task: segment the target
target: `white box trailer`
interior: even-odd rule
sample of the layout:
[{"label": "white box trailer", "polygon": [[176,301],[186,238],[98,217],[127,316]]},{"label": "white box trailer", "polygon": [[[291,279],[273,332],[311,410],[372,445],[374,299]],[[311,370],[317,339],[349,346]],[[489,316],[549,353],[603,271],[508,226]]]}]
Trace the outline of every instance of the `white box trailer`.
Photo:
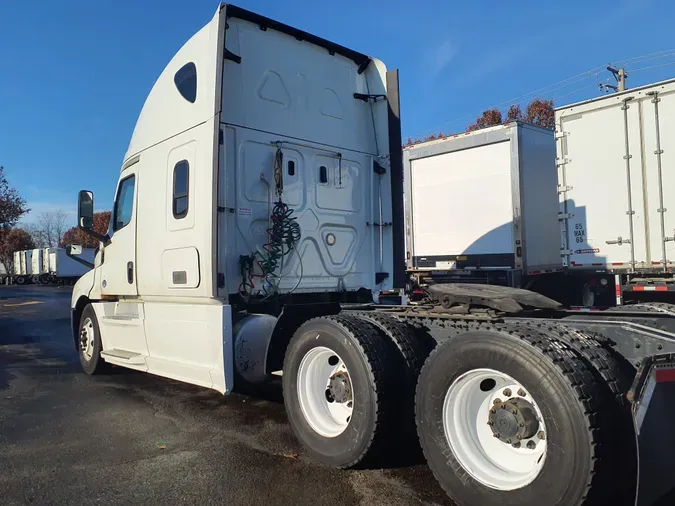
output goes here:
[{"label": "white box trailer", "polygon": [[675,135],[675,80],[670,80],[562,107],[556,110],[557,165],[560,194],[560,225],[563,265],[571,271],[601,271],[620,274],[624,291],[669,291],[675,288],[671,282],[675,257],[675,150],[671,147]]},{"label": "white box trailer", "polygon": [[559,244],[554,135],[552,131],[520,122],[511,123],[426,142],[403,148],[406,200],[405,209],[408,271],[439,280],[472,280],[516,286],[520,283],[521,274],[560,271],[562,267]]},{"label": "white box trailer", "polygon": [[33,265],[32,260],[33,250],[24,250],[22,253],[22,274],[26,276],[31,277],[33,273]]},{"label": "white box trailer", "polygon": [[15,251],[13,254],[13,275],[17,276],[22,274],[21,273],[21,251]]},{"label": "white box trailer", "polygon": [[[388,71],[381,61],[235,6],[221,4],[212,20],[179,49],[153,87],[139,116],[119,177],[109,233],[93,232],[93,193],[83,190],[79,194],[78,226],[102,242],[93,269],[77,280],[71,299],[73,342],[84,371],[93,375],[114,364],[229,393],[242,385],[257,386],[279,371],[290,426],[306,452],[327,465],[340,468],[370,465],[420,444],[436,477],[458,505],[615,503],[635,495],[635,462],[640,458],[640,505],[671,487],[675,479],[671,433],[675,360],[653,353],[675,353],[675,318],[665,315],[657,324],[647,317],[599,322],[583,314],[572,319],[553,301],[533,292],[500,286],[435,285],[430,303],[419,311],[372,305],[374,292],[403,286],[405,275],[403,176],[397,71]],[[519,220],[493,243],[517,261],[523,241],[537,242],[525,229],[531,220]],[[639,419],[638,451],[631,412],[622,402],[636,372],[640,366],[632,397]],[[450,311],[468,297],[479,310],[478,321]],[[537,249],[526,258],[533,265],[549,265],[547,250]],[[536,197],[520,191],[511,206],[537,205]],[[490,209],[508,222],[510,216],[503,203]],[[455,207],[454,221],[477,219]],[[510,169],[496,153],[501,181]],[[624,361],[632,367],[626,378],[620,377]],[[607,337],[602,346],[592,336]]]},{"label": "white box trailer", "polygon": [[44,253],[43,248],[32,249],[31,264],[31,274],[33,282],[38,283],[42,282],[45,278],[40,279],[40,276],[47,273],[44,269],[43,254]]},{"label": "white box trailer", "polygon": [[[73,282],[91,270],[90,267],[68,256],[65,248],[49,248],[48,253],[48,270],[51,280],[55,282]],[[95,248],[82,248],[82,252],[77,258],[89,263],[94,264]]]}]

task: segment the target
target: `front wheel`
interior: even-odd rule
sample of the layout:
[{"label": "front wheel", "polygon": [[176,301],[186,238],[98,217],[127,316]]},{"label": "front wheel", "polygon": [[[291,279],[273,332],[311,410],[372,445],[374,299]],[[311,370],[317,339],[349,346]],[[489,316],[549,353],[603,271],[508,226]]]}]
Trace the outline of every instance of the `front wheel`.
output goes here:
[{"label": "front wheel", "polygon": [[108,365],[101,356],[102,347],[98,322],[93,307],[89,303],[84,309],[80,318],[77,343],[78,347],[80,362],[83,370],[86,374],[91,375],[103,372],[108,369]]},{"label": "front wheel", "polygon": [[602,504],[613,493],[596,486],[611,475],[603,446],[608,427],[598,427],[598,400],[602,395],[591,370],[584,361],[562,343],[532,330],[519,333],[511,329],[487,329],[466,332],[439,346],[428,359],[421,373],[417,389],[416,417],[420,441],[429,465],[440,484],[460,506],[513,506],[527,504],[577,506],[583,504]]}]

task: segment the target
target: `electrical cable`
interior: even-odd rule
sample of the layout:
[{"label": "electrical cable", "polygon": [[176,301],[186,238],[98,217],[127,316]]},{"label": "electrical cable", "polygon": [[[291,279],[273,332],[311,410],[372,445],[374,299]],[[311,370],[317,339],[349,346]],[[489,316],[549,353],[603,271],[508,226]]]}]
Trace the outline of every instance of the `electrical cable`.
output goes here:
[{"label": "electrical cable", "polygon": [[[509,105],[519,105],[537,94],[544,93],[549,94],[560,89],[593,76],[597,76],[599,72],[593,73],[605,69],[607,65],[602,65],[590,69],[586,71],[537,89],[503,102],[494,105],[487,108],[488,109],[498,108]],[[664,58],[675,55],[675,49],[668,49],[660,51],[630,58],[619,60],[614,60],[616,65],[622,65],[633,64],[645,61]],[[463,121],[469,120],[481,112],[476,112],[456,119],[445,122],[434,127],[408,137],[416,138],[424,135],[430,132],[435,132],[449,126],[454,126]],[[658,65],[631,70],[633,72],[669,65],[669,64]]]},{"label": "electrical cable", "polygon": [[629,71],[632,73],[647,70],[660,67],[671,65],[675,64],[675,62],[669,62],[667,63],[640,68],[631,70]]},{"label": "electrical cable", "polygon": [[[283,155],[280,143],[277,143],[273,172],[277,201],[269,214],[267,233],[268,241],[263,247],[265,254],[261,254],[258,250],[249,256],[240,257],[240,272],[242,279],[239,289],[241,296],[248,300],[255,288],[254,278],[262,278],[263,301],[277,292],[281,279],[284,257],[294,250],[296,244],[301,238],[300,226],[293,215],[294,210],[289,208],[282,200],[283,188]],[[261,181],[268,185],[268,197],[271,193],[270,182],[261,173]],[[254,264],[260,269],[260,274],[255,273]],[[281,266],[279,274],[274,273]],[[272,282],[276,279],[276,283]]]}]

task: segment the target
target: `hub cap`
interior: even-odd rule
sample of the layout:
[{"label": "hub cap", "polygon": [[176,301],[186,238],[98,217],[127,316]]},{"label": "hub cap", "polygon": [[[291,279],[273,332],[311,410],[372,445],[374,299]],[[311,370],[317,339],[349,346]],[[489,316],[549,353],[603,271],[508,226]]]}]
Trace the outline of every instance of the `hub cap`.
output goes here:
[{"label": "hub cap", "polygon": [[443,407],[443,423],[446,439],[457,461],[474,479],[491,488],[505,491],[518,489],[528,485],[538,476],[545,462],[547,445],[546,429],[542,413],[527,389],[507,374],[491,369],[474,369],[458,377],[447,390]]},{"label": "hub cap", "polygon": [[297,390],[301,410],[306,420],[313,430],[325,437],[335,437],[344,432],[350,422],[353,411],[354,400],[352,382],[346,366],[341,358],[332,350],[326,347],[321,346],[311,349],[303,358],[298,369]]},{"label": "hub cap", "polygon": [[94,344],[94,340],[95,332],[92,320],[90,318],[86,318],[81,326],[80,331],[80,337],[79,341],[80,349],[86,360],[89,361],[93,358]]}]

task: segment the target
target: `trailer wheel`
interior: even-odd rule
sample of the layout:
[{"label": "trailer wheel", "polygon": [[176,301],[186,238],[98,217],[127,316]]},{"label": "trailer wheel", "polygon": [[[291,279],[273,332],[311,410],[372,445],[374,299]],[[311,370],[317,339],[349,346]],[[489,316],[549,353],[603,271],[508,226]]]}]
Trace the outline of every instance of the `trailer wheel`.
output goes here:
[{"label": "trailer wheel", "polygon": [[39,282],[42,284],[48,284],[50,280],[50,278],[48,274],[47,274],[44,273],[39,276]]},{"label": "trailer wheel", "polygon": [[420,441],[430,468],[446,492],[460,505],[475,505],[563,504],[573,506],[604,500],[603,493],[591,488],[598,475],[606,471],[606,463],[602,458],[602,437],[607,427],[598,427],[596,418],[597,400],[602,394],[588,365],[565,344],[533,329],[519,330],[505,328],[498,330],[483,330],[466,332],[442,344],[431,354],[422,371],[417,387],[416,416]]},{"label": "trailer wheel", "polygon": [[395,359],[392,348],[379,334],[378,330],[370,323],[347,315],[314,318],[304,323],[295,333],[286,351],[282,380],[285,407],[294,434],[313,457],[329,466],[343,468],[366,465],[379,455],[394,427],[396,370],[391,365]]},{"label": "trailer wheel", "polygon": [[21,276],[16,276],[15,281],[16,284],[21,285],[25,285],[26,283],[26,279],[24,276],[20,275]]},{"label": "trailer wheel", "polygon": [[102,346],[100,336],[100,331],[96,316],[92,306],[89,303],[82,312],[78,332],[78,346],[80,362],[83,369],[86,374],[91,375],[101,373],[109,369],[109,365],[101,357]]}]

